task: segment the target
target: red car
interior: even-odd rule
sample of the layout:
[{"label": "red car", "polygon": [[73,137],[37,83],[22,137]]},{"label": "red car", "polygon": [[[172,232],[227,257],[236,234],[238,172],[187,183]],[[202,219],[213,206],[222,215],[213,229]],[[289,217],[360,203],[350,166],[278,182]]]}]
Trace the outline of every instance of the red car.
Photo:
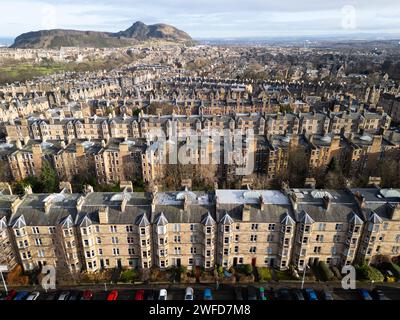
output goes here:
[{"label": "red car", "polygon": [[17,294],[18,293],[14,290],[11,290],[6,297],[5,300],[9,301],[14,299]]},{"label": "red car", "polygon": [[144,300],[144,290],[138,290],[137,292],[136,290],[135,299],[136,300]]},{"label": "red car", "polygon": [[111,291],[107,297],[107,301],[113,301],[117,300],[118,296],[118,291],[116,290],[112,290],[114,291]]},{"label": "red car", "polygon": [[93,296],[93,292],[89,290],[87,290],[83,292],[81,300],[92,300]]}]

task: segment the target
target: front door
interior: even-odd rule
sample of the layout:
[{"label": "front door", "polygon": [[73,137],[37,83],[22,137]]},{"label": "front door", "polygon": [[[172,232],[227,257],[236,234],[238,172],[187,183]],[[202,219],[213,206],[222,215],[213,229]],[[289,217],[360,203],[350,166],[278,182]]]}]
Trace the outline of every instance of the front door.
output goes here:
[{"label": "front door", "polygon": [[234,257],[233,262],[233,266],[236,267],[237,266],[238,258],[236,257]]},{"label": "front door", "polygon": [[256,265],[256,258],[252,258],[252,263],[251,263],[254,268]]}]

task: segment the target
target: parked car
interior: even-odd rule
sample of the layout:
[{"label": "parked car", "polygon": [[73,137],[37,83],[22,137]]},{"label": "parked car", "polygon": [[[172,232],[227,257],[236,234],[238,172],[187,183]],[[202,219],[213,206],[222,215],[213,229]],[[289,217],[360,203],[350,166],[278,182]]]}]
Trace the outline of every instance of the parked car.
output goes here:
[{"label": "parked car", "polygon": [[257,291],[255,287],[251,286],[249,288],[248,286],[247,294],[248,292],[247,297],[247,299],[250,300],[257,300]]},{"label": "parked car", "polygon": [[7,293],[6,292],[2,292],[1,294],[0,292],[0,300],[5,300],[5,299],[7,295]]},{"label": "parked car", "polygon": [[316,292],[315,293],[314,289],[310,288],[306,288],[305,290],[306,296],[309,301],[317,301],[318,299]]},{"label": "parked car", "polygon": [[306,299],[305,298],[302,291],[299,289],[293,289],[292,292],[292,294],[294,298],[294,300],[302,301]]},{"label": "parked car", "polygon": [[28,297],[29,293],[28,291],[20,291],[22,292],[18,292],[13,299],[13,300],[17,301],[21,300],[24,300]]},{"label": "parked car", "polygon": [[194,292],[193,288],[189,287],[187,289],[186,287],[184,300],[191,301],[189,300],[194,300]]},{"label": "parked car", "polygon": [[31,292],[33,293],[29,294],[27,298],[25,299],[29,301],[37,300],[39,298],[40,294],[39,292]]},{"label": "parked car", "polygon": [[5,298],[5,300],[9,301],[14,299],[14,298],[17,294],[17,292],[15,290],[11,290]]},{"label": "parked car", "polygon": [[369,292],[365,289],[359,289],[359,293],[360,293],[362,299],[365,300],[372,300],[372,298]]},{"label": "parked car", "polygon": [[276,292],[276,298],[279,300],[286,300],[284,301],[292,300],[292,298],[290,294],[288,289],[282,288]]},{"label": "parked car", "polygon": [[322,291],[322,299],[327,301],[331,301],[334,300],[332,293],[326,290]]},{"label": "parked car", "polygon": [[145,294],[144,290],[140,289],[142,290],[137,290],[135,294],[134,300],[144,300],[144,294]]},{"label": "parked car", "polygon": [[69,298],[67,299],[70,301],[76,301],[80,299],[80,297],[81,293],[78,291],[72,291],[70,294]]},{"label": "parked car", "polygon": [[211,289],[207,288],[204,290],[204,294],[203,299],[206,300],[213,300],[213,298],[212,294]]},{"label": "parked car", "polygon": [[55,292],[50,292],[48,293],[44,293],[43,295],[43,293],[39,296],[38,300],[45,301],[53,301],[57,299],[57,293]]},{"label": "parked car", "polygon": [[372,291],[373,297],[377,300],[383,301],[385,300],[389,300],[382,291],[383,290],[375,289]]},{"label": "parked car", "polygon": [[161,289],[159,293],[158,301],[159,300],[168,300],[168,294],[166,289]]},{"label": "parked car", "polygon": [[93,299],[93,292],[90,290],[85,290],[82,295],[81,298],[81,300],[88,301]]},{"label": "parked car", "polygon": [[242,287],[236,287],[235,290],[235,296],[236,300],[241,301],[243,300],[243,295],[242,291],[243,293]]},{"label": "parked car", "polygon": [[156,292],[152,290],[146,290],[145,293],[145,299],[149,301],[152,300],[156,300]]},{"label": "parked car", "polygon": [[260,300],[265,300],[263,301],[267,300],[267,298],[265,292],[265,290],[262,286],[261,288],[260,286],[259,291]]},{"label": "parked car", "polygon": [[116,290],[114,290],[110,292],[107,297],[107,301],[113,301],[117,300],[118,296],[118,291]]},{"label": "parked car", "polygon": [[58,297],[58,299],[59,301],[63,301],[68,300],[71,293],[72,292],[66,291],[62,292],[61,293]]}]

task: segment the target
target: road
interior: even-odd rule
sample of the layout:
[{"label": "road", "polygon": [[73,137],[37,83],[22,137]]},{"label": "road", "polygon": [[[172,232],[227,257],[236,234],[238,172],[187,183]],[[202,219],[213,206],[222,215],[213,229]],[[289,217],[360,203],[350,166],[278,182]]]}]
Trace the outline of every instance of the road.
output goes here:
[{"label": "road", "polygon": [[[235,300],[235,295],[234,290],[236,285],[228,285],[220,284],[217,290],[215,283],[210,285],[198,284],[189,285],[185,284],[151,285],[102,285],[84,286],[62,287],[56,289],[59,291],[80,290],[78,291],[91,290],[94,292],[94,299],[105,300],[108,292],[112,290],[118,290],[120,300],[132,300],[136,291],[143,288],[147,292],[152,291],[156,296],[160,289],[168,289],[168,300],[183,300],[185,288],[191,286],[194,290],[196,300],[202,300],[202,296],[205,288],[211,288],[214,300]],[[361,298],[358,292],[354,290],[345,290],[341,288],[339,283],[317,283],[306,283],[304,287],[310,287],[319,292],[323,290],[327,290],[331,292],[336,300],[360,300]],[[392,300],[400,300],[400,284],[383,284],[375,285],[358,283],[356,288],[363,288],[369,290],[376,288],[382,290],[387,297]],[[256,288],[263,286],[266,290],[268,296],[273,296],[273,292],[280,288],[299,289],[301,284],[298,282],[272,282],[262,285],[258,284],[254,284]],[[37,287],[23,287],[13,288],[9,288],[19,291],[25,290],[30,291],[44,291]],[[247,285],[238,285],[245,289]]]}]

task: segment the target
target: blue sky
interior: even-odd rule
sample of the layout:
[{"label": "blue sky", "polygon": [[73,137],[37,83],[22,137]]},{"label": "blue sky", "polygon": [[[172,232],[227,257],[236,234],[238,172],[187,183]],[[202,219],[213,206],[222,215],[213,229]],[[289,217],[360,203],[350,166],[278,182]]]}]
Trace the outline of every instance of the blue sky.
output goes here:
[{"label": "blue sky", "polygon": [[277,37],[282,36],[325,35],[343,35],[365,33],[388,34],[400,34],[400,0],[394,0],[245,0],[130,0],[117,0],[113,1],[93,0],[1,0],[0,4],[3,14],[0,20],[0,37],[14,37],[25,32],[44,29],[62,28],[69,29],[109,31],[113,32],[126,29],[134,22],[138,20],[148,23],[169,23],[185,31],[195,38]]}]

